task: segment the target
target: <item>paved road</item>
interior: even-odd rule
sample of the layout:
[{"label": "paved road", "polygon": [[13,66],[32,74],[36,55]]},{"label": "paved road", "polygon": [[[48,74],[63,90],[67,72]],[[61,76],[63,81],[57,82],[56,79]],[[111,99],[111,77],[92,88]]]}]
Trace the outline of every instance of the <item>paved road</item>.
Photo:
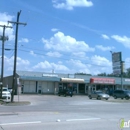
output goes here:
[{"label": "paved road", "polygon": [[[119,130],[118,126],[119,124],[119,120],[124,117],[125,121],[126,121],[130,120],[130,101],[126,102],[126,100],[121,100],[119,99],[115,101],[112,97],[109,101],[101,100],[97,100],[93,99],[91,100],[86,96],[61,97],[54,95],[21,95],[19,98],[20,101],[30,101],[31,103],[30,105],[20,106],[5,106],[1,105],[0,108],[0,130],[33,130],[66,130],[87,130],[85,129],[94,130]],[[19,97],[15,96],[15,101],[17,101]]]}]

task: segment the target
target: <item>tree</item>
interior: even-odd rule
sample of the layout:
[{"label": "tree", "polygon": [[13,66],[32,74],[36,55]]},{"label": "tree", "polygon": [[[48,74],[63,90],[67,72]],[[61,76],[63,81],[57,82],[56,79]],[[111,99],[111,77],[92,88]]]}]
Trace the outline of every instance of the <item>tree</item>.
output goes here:
[{"label": "tree", "polygon": [[104,72],[105,73],[97,74],[99,76],[106,76],[108,75]]}]

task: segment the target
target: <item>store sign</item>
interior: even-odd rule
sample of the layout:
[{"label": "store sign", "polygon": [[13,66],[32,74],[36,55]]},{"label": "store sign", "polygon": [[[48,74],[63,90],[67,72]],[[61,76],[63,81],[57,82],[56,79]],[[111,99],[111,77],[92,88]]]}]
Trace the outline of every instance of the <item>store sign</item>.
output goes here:
[{"label": "store sign", "polygon": [[58,75],[54,74],[44,74],[41,76],[45,77],[43,76],[48,77],[58,77]]},{"label": "store sign", "polygon": [[76,83],[83,83],[84,81],[84,79],[80,79],[72,78],[61,78],[62,83],[63,82]]},{"label": "store sign", "polygon": [[95,83],[100,84],[115,84],[115,79],[105,78],[91,78],[90,81],[90,83],[94,83],[97,84]]},{"label": "store sign", "polygon": [[130,79],[125,79],[125,82],[130,82]]}]

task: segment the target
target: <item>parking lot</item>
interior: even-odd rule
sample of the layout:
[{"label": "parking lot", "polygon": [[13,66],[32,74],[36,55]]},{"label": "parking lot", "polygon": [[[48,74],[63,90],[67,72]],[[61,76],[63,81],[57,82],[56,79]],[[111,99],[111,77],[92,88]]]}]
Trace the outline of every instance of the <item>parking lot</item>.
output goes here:
[{"label": "parking lot", "polygon": [[51,130],[67,130],[65,129],[72,130],[84,130],[88,129],[97,130],[109,130],[113,129],[115,130],[119,130],[118,126],[120,125],[120,119],[125,118],[123,119],[127,121],[130,120],[130,116],[129,115],[130,111],[129,106],[130,108],[130,100],[120,99],[115,99],[111,96],[109,100],[102,100],[90,99],[85,95],[74,95],[73,97],[67,96],[67,97],[55,95],[20,95],[19,97],[15,95],[15,102],[29,102],[31,103],[27,105],[21,104],[23,105],[0,105],[0,125],[2,129],[7,130],[17,130],[15,129],[24,130],[22,129],[30,130],[28,129],[37,130],[42,130],[46,129]]}]

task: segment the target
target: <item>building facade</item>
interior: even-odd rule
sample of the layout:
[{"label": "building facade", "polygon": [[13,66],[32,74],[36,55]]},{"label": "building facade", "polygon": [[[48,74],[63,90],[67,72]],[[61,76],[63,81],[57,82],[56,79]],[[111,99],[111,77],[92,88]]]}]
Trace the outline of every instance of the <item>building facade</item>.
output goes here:
[{"label": "building facade", "polygon": [[[43,94],[58,94],[56,93],[60,90],[58,89],[72,89],[75,95],[76,94],[88,94],[96,90],[101,90],[107,93],[111,94],[112,92],[113,91],[117,89],[121,89],[122,87],[123,86],[123,89],[127,89],[130,90],[130,79],[123,78],[121,81],[121,78],[109,77],[93,76],[74,74],[68,74],[50,73],[35,72],[25,71],[17,71],[17,79],[15,85],[15,89],[16,91],[19,90],[23,93],[27,93],[34,94],[32,93]],[[4,86],[9,86],[7,87],[12,88],[12,76],[9,76],[4,78]],[[123,85],[121,85],[122,83]]]}]

